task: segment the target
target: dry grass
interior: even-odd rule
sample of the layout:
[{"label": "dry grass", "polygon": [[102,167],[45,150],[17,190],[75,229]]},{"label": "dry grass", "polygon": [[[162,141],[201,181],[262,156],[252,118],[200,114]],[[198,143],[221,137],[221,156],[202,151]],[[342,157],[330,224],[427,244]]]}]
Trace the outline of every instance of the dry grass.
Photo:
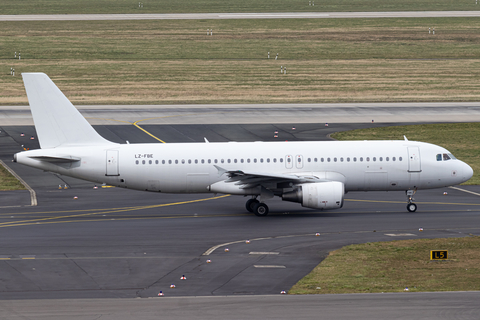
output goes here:
[{"label": "dry grass", "polygon": [[[408,240],[351,245],[330,253],[328,257],[309,274],[290,289],[289,294],[347,293],[402,292],[407,286],[410,292],[423,291],[463,291],[480,290],[480,237]],[[430,250],[449,250],[449,261],[430,261]]]},{"label": "dry grass", "polygon": [[[239,103],[385,101],[478,101],[480,97],[476,85],[480,79],[479,66],[480,22],[476,19],[333,19],[162,21],[19,22],[0,23],[0,68],[4,76],[0,77],[0,104],[26,104],[26,99],[21,79],[8,76],[11,66],[18,72],[46,72],[76,104],[134,103],[143,104],[198,103]],[[437,26],[437,36],[428,35],[428,26]],[[12,59],[15,51],[22,52],[22,61]],[[214,36],[206,36],[206,28],[213,28]],[[280,66],[287,66],[287,75],[280,74]],[[271,60],[266,59],[267,51],[271,52]],[[279,61],[272,59],[278,51]]]},{"label": "dry grass", "polygon": [[25,187],[14,177],[0,164],[0,191],[13,190],[25,190]]},{"label": "dry grass", "polygon": [[145,5],[141,8],[138,7],[138,1],[126,0],[50,0],[46,1],[34,0],[1,0],[0,5],[0,13],[5,14],[62,14],[85,13],[169,13],[200,12],[287,12],[306,11],[310,12],[327,11],[399,11],[422,10],[478,10],[474,2],[470,0],[418,0],[414,1],[408,0],[385,1],[381,0],[358,0],[354,1],[344,0],[317,0],[316,6],[309,6],[306,0],[248,0],[236,1],[214,0],[178,0],[174,1],[168,0],[142,1]]},{"label": "dry grass", "polygon": [[[302,103],[324,102],[413,101],[480,101],[480,92],[476,88],[477,82],[475,72],[479,66],[479,60],[416,61],[371,59],[367,60],[275,61],[224,61],[212,60],[122,61],[91,60],[87,62],[74,60],[51,61],[45,60],[32,62],[28,61],[17,63],[16,70],[31,71],[45,71],[75,104],[160,104],[183,103],[281,103],[297,102]],[[21,77],[2,77],[0,83],[4,89],[0,94],[0,104],[27,104]],[[287,75],[280,74],[280,65],[287,66]]]}]

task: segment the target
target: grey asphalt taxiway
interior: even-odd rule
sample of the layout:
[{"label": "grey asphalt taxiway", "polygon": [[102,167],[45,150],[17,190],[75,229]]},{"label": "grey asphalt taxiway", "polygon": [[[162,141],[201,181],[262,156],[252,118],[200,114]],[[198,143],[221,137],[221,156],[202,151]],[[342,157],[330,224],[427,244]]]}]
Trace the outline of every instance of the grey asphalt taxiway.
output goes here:
[{"label": "grey asphalt taxiway", "polygon": [[147,13],[141,14],[80,14],[20,15],[0,15],[0,21],[66,21],[119,20],[174,20],[225,19],[297,19],[354,18],[427,18],[450,17],[480,17],[480,11],[395,11],[391,12],[291,12],[261,13],[184,13],[162,14],[151,14]]},{"label": "grey asphalt taxiway", "polygon": [[[480,297],[480,293],[438,293],[373,295],[322,295],[318,297],[285,297],[279,293],[288,289],[324,259],[330,251],[355,243],[418,238],[459,237],[480,234],[480,187],[476,186],[419,191],[415,196],[419,207],[417,213],[407,213],[405,195],[401,192],[348,193],[343,209],[325,212],[303,208],[297,204],[273,200],[269,202],[271,213],[263,219],[246,212],[243,197],[202,194],[196,195],[178,195],[151,193],[115,188],[93,188],[95,184],[66,177],[60,177],[11,162],[12,155],[23,147],[38,148],[36,134],[33,126],[5,126],[0,129],[0,158],[36,191],[38,206],[30,206],[29,191],[2,192],[0,215],[0,318],[17,318],[60,319],[67,314],[83,319],[128,319],[134,313],[146,319],[161,315],[165,319],[189,316],[201,319],[242,318],[294,318],[321,317],[353,318],[360,310],[371,319],[415,314],[417,318],[432,319],[455,309],[467,319],[474,319],[480,310],[476,303]],[[167,142],[202,142],[204,136],[211,141],[274,141],[273,132],[278,131],[281,140],[327,140],[329,133],[356,128],[399,124],[366,122],[361,124],[276,124],[142,125],[144,129]],[[96,125],[96,130],[108,139],[120,143],[159,142],[132,125]],[[110,298],[125,298],[116,303]],[[414,287],[414,282],[401,285]],[[414,306],[411,313],[406,305]],[[13,308],[21,303],[24,308]],[[162,290],[164,297],[157,297]]]}]

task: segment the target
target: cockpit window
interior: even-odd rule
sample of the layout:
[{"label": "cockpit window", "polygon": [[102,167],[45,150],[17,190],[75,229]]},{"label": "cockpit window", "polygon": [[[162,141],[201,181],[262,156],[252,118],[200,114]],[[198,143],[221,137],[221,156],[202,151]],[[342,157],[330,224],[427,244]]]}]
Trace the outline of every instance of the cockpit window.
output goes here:
[{"label": "cockpit window", "polygon": [[442,154],[437,154],[436,157],[437,162],[438,161],[442,161]]},{"label": "cockpit window", "polygon": [[443,156],[443,160],[446,161],[452,159],[448,156],[450,155],[444,153]]},{"label": "cockpit window", "polygon": [[452,155],[454,154],[449,153],[448,156],[453,160],[457,160],[455,156]]}]

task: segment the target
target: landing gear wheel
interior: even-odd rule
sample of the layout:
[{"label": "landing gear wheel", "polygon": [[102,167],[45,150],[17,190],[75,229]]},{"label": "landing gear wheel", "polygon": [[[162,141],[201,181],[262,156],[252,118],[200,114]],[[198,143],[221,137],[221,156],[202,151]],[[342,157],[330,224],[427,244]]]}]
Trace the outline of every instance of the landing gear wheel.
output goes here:
[{"label": "landing gear wheel", "polygon": [[264,216],[268,215],[269,209],[267,205],[263,203],[258,203],[256,204],[255,205],[253,211],[256,216]]},{"label": "landing gear wheel", "polygon": [[410,212],[415,212],[417,209],[417,205],[413,203],[409,203],[407,206],[407,210]]},{"label": "landing gear wheel", "polygon": [[247,211],[252,212],[253,214],[254,210],[254,206],[260,202],[256,199],[252,198],[253,199],[249,199],[246,203],[246,207]]}]

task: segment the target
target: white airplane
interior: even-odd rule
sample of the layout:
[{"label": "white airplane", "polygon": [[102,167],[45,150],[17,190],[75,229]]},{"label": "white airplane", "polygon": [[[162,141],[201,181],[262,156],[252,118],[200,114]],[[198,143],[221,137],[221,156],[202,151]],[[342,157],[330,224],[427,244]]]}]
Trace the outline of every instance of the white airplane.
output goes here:
[{"label": "white airplane", "polygon": [[405,140],[395,141],[333,141],[311,142],[252,142],[144,144],[119,144],[108,141],[99,135],[45,73],[23,73],[24,82],[41,149],[20,152],[14,155],[14,161],[32,167],[98,183],[104,183],[119,187],[163,193],[217,193],[250,196],[245,208],[259,216],[266,216],[269,211],[265,201],[277,195],[286,201],[297,202],[306,208],[321,209],[337,209],[343,206],[345,193],[351,191],[384,191],[405,190],[408,200],[407,211],[414,212],[417,208],[412,197],[416,190],[443,187],[462,183],[471,178],[474,172],[469,165],[457,159],[447,150],[436,145]]}]

